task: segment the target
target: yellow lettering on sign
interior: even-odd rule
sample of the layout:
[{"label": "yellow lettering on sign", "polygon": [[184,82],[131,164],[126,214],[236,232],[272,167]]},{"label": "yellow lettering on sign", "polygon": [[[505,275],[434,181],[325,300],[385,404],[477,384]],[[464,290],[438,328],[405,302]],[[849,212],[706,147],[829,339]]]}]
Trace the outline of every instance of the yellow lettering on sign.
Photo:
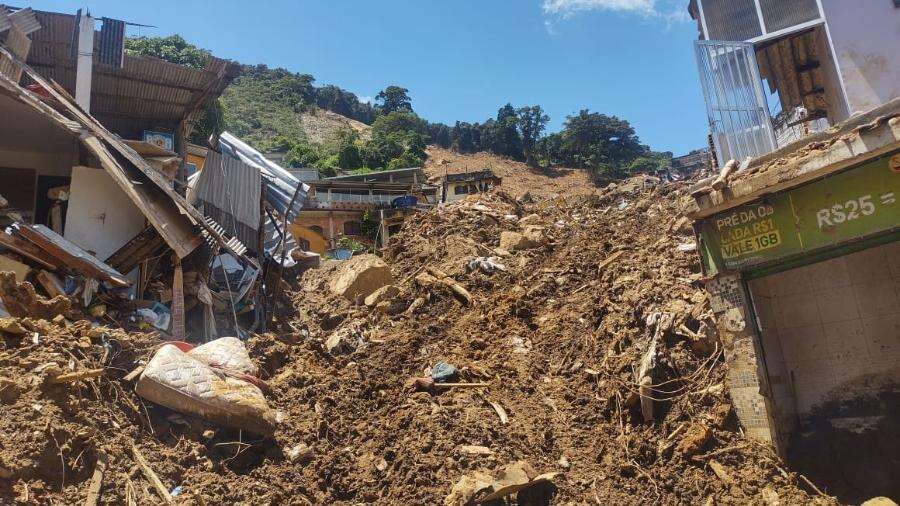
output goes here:
[{"label": "yellow lettering on sign", "polygon": [[[763,232],[751,237],[740,238],[736,240],[722,243],[721,248],[723,259],[730,259],[776,247],[781,244],[780,232],[774,229],[770,220],[765,220],[759,223],[760,228]],[[769,222],[767,226],[764,222]]]}]

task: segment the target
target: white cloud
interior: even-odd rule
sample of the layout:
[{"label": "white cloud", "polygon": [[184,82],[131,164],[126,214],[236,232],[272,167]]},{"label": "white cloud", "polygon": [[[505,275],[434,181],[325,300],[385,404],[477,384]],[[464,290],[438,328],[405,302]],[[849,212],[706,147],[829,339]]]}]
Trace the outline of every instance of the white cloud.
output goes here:
[{"label": "white cloud", "polygon": [[647,15],[653,15],[657,14],[656,7],[657,0],[544,0],[542,7],[543,11],[547,14],[563,16],[568,17],[578,12],[596,10],[605,10],[637,13]]},{"label": "white cloud", "polygon": [[556,21],[570,18],[579,13],[591,11],[605,11],[636,15],[646,18],[659,20],[668,25],[678,22],[690,21],[684,0],[542,0],[542,11],[551,19],[545,20],[545,25],[550,33],[554,33],[553,27]]}]

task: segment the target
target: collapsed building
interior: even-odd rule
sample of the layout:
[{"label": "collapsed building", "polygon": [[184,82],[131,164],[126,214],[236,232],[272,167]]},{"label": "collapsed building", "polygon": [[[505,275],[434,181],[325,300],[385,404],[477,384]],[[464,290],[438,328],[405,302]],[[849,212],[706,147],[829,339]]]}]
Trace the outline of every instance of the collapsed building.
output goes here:
[{"label": "collapsed building", "polygon": [[897,52],[900,36],[895,29],[900,10],[890,2],[795,2],[745,1],[729,12],[721,1],[695,0],[689,6],[703,37],[695,44],[717,160],[729,160],[718,175],[696,184],[689,215],[695,222],[707,288],[728,353],[729,381],[738,417],[750,435],[771,442],[803,472],[845,498],[878,492],[896,496],[896,444],[891,440],[898,427],[897,394],[900,383],[900,234],[900,96]]},{"label": "collapsed building", "polygon": [[[2,192],[1,225],[8,229],[0,235],[3,269],[16,272],[16,282],[32,281],[49,296],[76,297],[93,317],[115,321],[136,320],[182,339],[189,334],[201,340],[265,327],[279,276],[306,259],[285,227],[302,206],[309,188],[235,137],[223,134],[208,155],[215,161],[192,178],[196,188],[188,188],[188,140],[207,101],[217,98],[239,71],[238,64],[209,56],[204,68],[193,68],[124,52],[124,22],[103,17],[101,30],[95,30],[95,19],[85,12],[74,15],[18,9],[2,9],[0,31],[0,112],[13,121],[0,123],[0,188]],[[247,190],[239,195],[230,194],[225,207],[223,194],[240,189]]]}]

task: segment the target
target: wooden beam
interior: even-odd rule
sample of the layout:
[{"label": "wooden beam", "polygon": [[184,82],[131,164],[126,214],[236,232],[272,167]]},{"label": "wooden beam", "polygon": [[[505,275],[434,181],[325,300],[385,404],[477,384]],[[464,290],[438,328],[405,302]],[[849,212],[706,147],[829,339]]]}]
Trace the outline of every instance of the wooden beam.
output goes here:
[{"label": "wooden beam", "polygon": [[175,264],[174,270],[172,292],[172,333],[173,339],[179,341],[184,340],[185,330],[185,314],[182,264],[180,259],[176,257],[174,260]]},{"label": "wooden beam", "polygon": [[130,272],[140,264],[146,258],[160,254],[167,245],[163,239],[152,225],[148,226],[107,258],[105,262],[115,269],[126,274]]},{"label": "wooden beam", "polygon": [[45,270],[39,270],[35,275],[35,277],[51,298],[61,295],[65,296],[66,294],[63,286],[59,279],[52,273]]},{"label": "wooden beam", "polygon": [[78,246],[65,239],[42,225],[31,226],[24,224],[19,224],[18,229],[20,234],[41,249],[48,252],[53,256],[59,259],[72,269],[89,277],[103,280],[120,287],[129,286],[129,282],[124,276],[100,261]]},{"label": "wooden beam", "polygon": [[38,264],[44,268],[52,271],[57,269],[63,263],[58,259],[51,256],[47,252],[43,251],[32,244],[18,237],[9,234],[4,231],[0,230],[0,245]]}]

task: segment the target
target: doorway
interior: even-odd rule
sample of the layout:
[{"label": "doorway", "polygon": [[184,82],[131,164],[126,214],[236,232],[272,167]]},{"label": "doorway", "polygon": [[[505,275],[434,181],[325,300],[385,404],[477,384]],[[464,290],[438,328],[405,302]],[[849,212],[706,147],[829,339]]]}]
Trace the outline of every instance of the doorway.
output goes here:
[{"label": "doorway", "polygon": [[900,459],[900,443],[895,436],[900,430],[900,328],[900,242],[895,242],[748,281],[760,330],[766,373],[771,393],[775,423],[781,439],[787,443],[787,456],[792,466],[844,502],[858,503],[875,496],[900,497]]}]

